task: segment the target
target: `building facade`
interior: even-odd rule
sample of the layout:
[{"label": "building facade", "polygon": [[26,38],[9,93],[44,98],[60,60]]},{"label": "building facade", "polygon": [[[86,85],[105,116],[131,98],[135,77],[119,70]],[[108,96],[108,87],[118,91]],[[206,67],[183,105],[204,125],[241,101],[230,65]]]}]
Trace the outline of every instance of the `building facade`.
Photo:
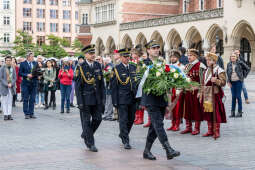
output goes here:
[{"label": "building facade", "polygon": [[13,46],[13,42],[15,39],[15,1],[13,0],[0,0],[0,11],[1,9],[0,16],[0,51],[6,50],[10,50],[11,51]]},{"label": "building facade", "polygon": [[[31,33],[34,43],[40,45],[47,42],[47,35],[53,34],[54,35],[67,39],[70,43],[73,42],[77,35],[79,27],[78,28],[79,21],[78,0],[16,0],[16,7],[17,5],[16,12],[16,30],[22,30]],[[69,52],[73,51],[67,48],[66,50]]]},{"label": "building facade", "polygon": [[[97,55],[104,55],[111,54],[114,48],[132,47],[138,44],[144,44],[152,39],[156,39],[162,44],[162,51],[166,51],[177,48],[181,46],[188,48],[192,47],[198,49],[202,52],[207,52],[212,44],[217,44],[217,53],[223,56],[225,62],[229,61],[229,57],[234,49],[239,48],[246,61],[251,65],[253,70],[255,69],[255,19],[253,16],[255,9],[255,0],[209,0],[152,0],[97,0],[89,3],[90,8],[89,13],[89,20],[91,28],[92,39],[91,42],[96,44],[96,51]],[[113,8],[109,4],[113,4]]]}]

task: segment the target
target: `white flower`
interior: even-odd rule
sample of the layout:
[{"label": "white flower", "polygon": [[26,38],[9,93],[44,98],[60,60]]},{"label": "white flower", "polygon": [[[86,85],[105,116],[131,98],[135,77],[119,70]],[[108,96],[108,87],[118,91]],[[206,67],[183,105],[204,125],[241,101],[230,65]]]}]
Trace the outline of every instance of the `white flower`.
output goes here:
[{"label": "white flower", "polygon": [[176,80],[179,76],[179,74],[178,73],[174,73],[174,77]]},{"label": "white flower", "polygon": [[161,68],[158,70],[162,73],[163,73],[163,69]]},{"label": "white flower", "polygon": [[191,82],[191,79],[190,78],[186,78],[187,83],[188,82]]},{"label": "white flower", "polygon": [[173,72],[176,72],[176,69],[172,68],[171,71],[171,72],[175,73]]},{"label": "white flower", "polygon": [[161,63],[157,63],[156,65],[157,67],[161,67]]},{"label": "white flower", "polygon": [[147,66],[144,64],[141,66],[144,68]]},{"label": "white flower", "polygon": [[162,74],[160,72],[156,72],[156,77],[158,77]]}]

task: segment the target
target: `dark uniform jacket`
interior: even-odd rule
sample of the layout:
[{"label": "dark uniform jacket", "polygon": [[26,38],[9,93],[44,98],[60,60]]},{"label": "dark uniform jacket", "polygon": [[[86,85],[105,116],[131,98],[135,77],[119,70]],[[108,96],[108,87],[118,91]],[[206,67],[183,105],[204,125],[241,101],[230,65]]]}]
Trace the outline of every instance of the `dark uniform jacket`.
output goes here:
[{"label": "dark uniform jacket", "polygon": [[[111,79],[111,84],[110,84],[112,92],[112,101],[114,106],[120,105],[123,104],[134,104],[136,101],[135,97],[136,95],[137,89],[136,70],[136,66],[131,64],[128,65],[129,69],[127,71],[127,68],[123,65],[125,64],[119,63],[113,70],[113,75]],[[129,81],[125,81],[129,78],[127,77],[131,77]]]},{"label": "dark uniform jacket", "polygon": [[[78,65],[76,70],[75,77],[76,87],[75,87],[77,98],[77,102],[79,106],[80,110],[83,105],[89,105],[87,106],[96,105],[102,105],[104,104],[105,96],[105,88],[103,79],[103,75],[102,71],[101,66],[98,62],[94,62],[92,68],[86,61],[80,65]],[[94,79],[94,82],[90,80]]]},{"label": "dark uniform jacket", "polygon": [[[153,106],[166,107],[168,104],[165,99],[164,96],[165,95],[160,96],[150,95],[152,94],[146,95],[148,94],[143,94],[141,102],[142,107],[143,106]],[[147,66],[152,64],[152,61],[148,58],[143,60],[144,64],[148,65]]]}]

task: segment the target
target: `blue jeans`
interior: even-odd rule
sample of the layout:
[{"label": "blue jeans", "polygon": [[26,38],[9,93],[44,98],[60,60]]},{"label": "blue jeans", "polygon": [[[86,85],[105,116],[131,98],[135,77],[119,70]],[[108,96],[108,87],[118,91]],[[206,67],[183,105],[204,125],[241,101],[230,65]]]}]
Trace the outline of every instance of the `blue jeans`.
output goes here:
[{"label": "blue jeans", "polygon": [[248,93],[245,85],[243,81],[242,83],[242,89],[244,96],[245,100],[248,100]]},{"label": "blue jeans", "polygon": [[60,84],[61,98],[61,111],[64,111],[64,106],[66,101],[66,105],[67,109],[70,109],[70,96],[72,88],[72,85],[66,85]]},{"label": "blue jeans", "polygon": [[232,86],[231,88],[232,96],[232,111],[235,111],[236,105],[236,100],[238,100],[238,112],[242,112],[242,100],[241,96],[242,86],[242,82],[240,81],[233,81],[235,82],[231,82]]},{"label": "blue jeans", "polygon": [[44,93],[42,92],[37,91],[36,97],[35,101],[36,105],[39,104],[39,98],[41,98],[41,104],[44,104]]}]

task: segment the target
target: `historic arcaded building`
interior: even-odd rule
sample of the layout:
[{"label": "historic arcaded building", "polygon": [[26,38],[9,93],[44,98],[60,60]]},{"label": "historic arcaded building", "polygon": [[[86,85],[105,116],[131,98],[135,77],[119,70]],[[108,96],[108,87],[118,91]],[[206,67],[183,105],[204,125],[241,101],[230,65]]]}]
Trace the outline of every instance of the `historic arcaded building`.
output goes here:
[{"label": "historic arcaded building", "polygon": [[162,51],[167,51],[182,46],[187,48],[192,47],[204,52],[208,51],[211,45],[216,43],[217,47],[217,53],[223,56],[224,60],[228,61],[232,50],[236,48],[240,48],[242,53],[247,61],[251,64],[252,68],[255,69],[255,17],[253,17],[255,9],[255,0],[165,0],[99,0],[91,1],[85,0],[80,7],[80,15],[87,13],[87,24],[90,28],[89,34],[93,36],[91,42],[96,44],[96,51],[97,55],[104,55],[111,54],[114,49],[125,47],[132,47],[138,44],[144,44],[152,39],[156,39],[162,44]]}]

